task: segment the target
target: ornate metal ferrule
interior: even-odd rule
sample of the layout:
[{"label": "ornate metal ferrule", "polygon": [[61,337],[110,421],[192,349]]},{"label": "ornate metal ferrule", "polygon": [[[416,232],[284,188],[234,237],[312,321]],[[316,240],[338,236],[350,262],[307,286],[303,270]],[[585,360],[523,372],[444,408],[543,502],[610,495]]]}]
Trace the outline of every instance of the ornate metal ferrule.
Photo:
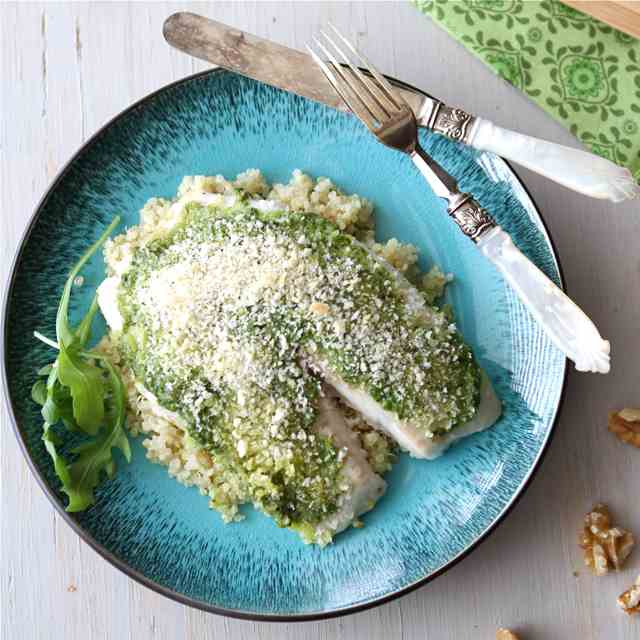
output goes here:
[{"label": "ornate metal ferrule", "polygon": [[440,101],[435,105],[427,126],[432,130],[458,142],[468,143],[475,117],[461,109],[450,107]]},{"label": "ornate metal ferrule", "polygon": [[496,223],[486,210],[468,194],[458,194],[450,201],[448,209],[449,214],[458,225],[464,234],[476,243],[487,232],[496,227]]}]

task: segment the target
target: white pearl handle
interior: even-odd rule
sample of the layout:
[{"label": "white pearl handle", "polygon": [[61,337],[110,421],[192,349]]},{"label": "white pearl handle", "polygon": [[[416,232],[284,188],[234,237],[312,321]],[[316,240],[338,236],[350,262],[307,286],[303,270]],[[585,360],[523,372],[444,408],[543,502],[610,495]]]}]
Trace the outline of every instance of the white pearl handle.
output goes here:
[{"label": "white pearl handle", "polygon": [[580,308],[529,260],[516,248],[508,234],[500,226],[496,226],[476,240],[479,249],[496,267],[555,345],[574,362],[577,370],[604,373],[608,373],[610,369],[610,343],[602,338],[594,324]]},{"label": "white pearl handle", "polygon": [[467,143],[478,149],[492,152],[521,165],[568,188],[591,197],[619,202],[629,199],[640,197],[640,187],[629,170],[594,154],[561,145],[504,129],[482,118],[476,118],[468,134]]}]

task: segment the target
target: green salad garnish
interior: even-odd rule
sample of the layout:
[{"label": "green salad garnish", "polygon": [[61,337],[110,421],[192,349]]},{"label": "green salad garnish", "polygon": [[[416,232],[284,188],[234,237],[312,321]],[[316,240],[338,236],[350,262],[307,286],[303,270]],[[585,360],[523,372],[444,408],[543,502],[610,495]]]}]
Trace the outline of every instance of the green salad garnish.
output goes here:
[{"label": "green salad garnish", "polygon": [[[107,239],[120,220],[117,216],[96,242],[85,253],[71,271],[67,279],[59,305],[56,320],[56,342],[35,331],[35,337],[57,350],[58,355],[54,362],[40,369],[39,376],[32,389],[32,399],[42,406],[41,413],[44,420],[42,438],[47,451],[52,459],[55,471],[69,500],[66,510],[70,512],[82,511],[95,503],[95,491],[104,476],[112,478],[117,470],[112,451],[119,449],[128,462],[132,456],[124,426],[126,397],[124,385],[116,369],[104,356],[86,348],[91,336],[91,325],[99,306],[95,297],[87,313],[77,326],[71,327],[68,317],[69,302],[73,283],[83,267]],[[70,463],[56,449],[64,443],[64,432],[89,436],[70,451],[74,456]]]}]

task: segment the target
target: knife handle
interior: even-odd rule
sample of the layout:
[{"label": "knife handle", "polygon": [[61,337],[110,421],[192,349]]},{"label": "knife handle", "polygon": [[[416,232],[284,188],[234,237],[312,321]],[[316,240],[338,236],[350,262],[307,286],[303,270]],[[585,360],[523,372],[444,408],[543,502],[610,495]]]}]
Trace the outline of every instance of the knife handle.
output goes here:
[{"label": "knife handle", "polygon": [[579,193],[592,197],[617,202],[640,197],[640,187],[629,170],[595,154],[554,143],[502,128],[484,119],[475,117],[458,108],[454,108],[438,102],[426,123],[427,127],[453,140],[465,143],[479,150],[492,152]]},{"label": "knife handle", "polygon": [[[486,210],[472,197],[455,189],[442,196],[448,201],[447,211],[463,233],[477,245],[481,253],[492,262],[529,312],[555,345],[570,359],[574,362],[577,370],[606,373],[610,371],[610,343],[602,338],[597,328],[584,312],[553,282],[515,246],[510,236],[500,227]],[[435,163],[419,149],[417,156],[421,156],[424,162],[414,156],[414,162],[429,183]]]},{"label": "knife handle", "polygon": [[475,241],[481,253],[491,261],[553,343],[573,361],[577,370],[604,373],[608,373],[610,369],[610,343],[602,338],[596,327],[584,312],[557,286],[518,250],[507,233],[500,226],[495,226]]}]

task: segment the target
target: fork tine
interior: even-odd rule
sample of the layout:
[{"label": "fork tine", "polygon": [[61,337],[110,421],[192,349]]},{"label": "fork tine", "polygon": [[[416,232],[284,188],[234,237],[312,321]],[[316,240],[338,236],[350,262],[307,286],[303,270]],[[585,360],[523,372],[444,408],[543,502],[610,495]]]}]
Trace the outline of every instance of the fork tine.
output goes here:
[{"label": "fork tine", "polygon": [[365,56],[358,51],[345,36],[344,37],[330,21],[329,26],[351,52],[360,62],[365,67],[366,67],[378,82],[388,98],[399,110],[403,106],[408,106],[405,100],[397,93],[386,79],[377,70],[368,60]]},{"label": "fork tine", "polygon": [[364,87],[364,88],[374,99],[377,107],[382,110],[382,117],[389,117],[392,113],[398,109],[397,105],[389,99],[381,89],[369,78],[364,74],[353,64],[351,60],[327,33],[321,30],[320,33],[332,46],[348,66],[353,74]]},{"label": "fork tine", "polygon": [[[343,68],[337,61],[335,57],[318,39],[314,37],[315,43],[328,58],[335,72],[339,75],[350,91],[357,99],[365,109],[373,121],[367,125],[371,130],[375,129],[375,123],[381,121],[380,115],[376,114],[370,103],[365,100],[361,92],[359,92],[353,82]],[[358,110],[353,109],[352,105],[348,103],[353,112],[358,115]],[[383,116],[382,120],[387,117]]]},{"label": "fork tine", "polygon": [[331,84],[350,109],[370,130],[374,131],[375,127],[375,119],[371,117],[371,114],[365,111],[352,100],[345,91],[341,88],[341,84],[327,64],[316,54],[312,47],[307,44],[306,47],[313,59],[320,67]]}]

